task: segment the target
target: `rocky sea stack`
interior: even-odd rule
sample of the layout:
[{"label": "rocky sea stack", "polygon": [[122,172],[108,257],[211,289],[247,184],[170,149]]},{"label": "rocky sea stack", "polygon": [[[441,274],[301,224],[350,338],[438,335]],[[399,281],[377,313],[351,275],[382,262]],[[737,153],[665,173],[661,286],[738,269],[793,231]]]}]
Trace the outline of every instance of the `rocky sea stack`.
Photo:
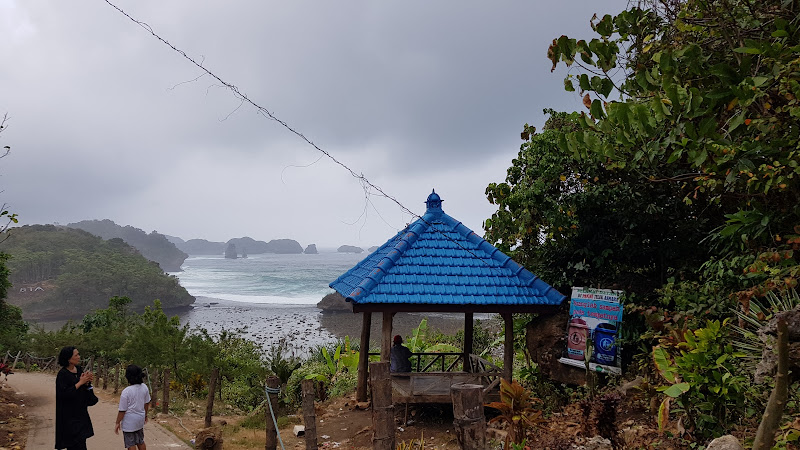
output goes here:
[{"label": "rocky sea stack", "polygon": [[309,244],[303,252],[305,254],[318,254],[318,251],[315,244]]},{"label": "rocky sea stack", "polygon": [[365,251],[361,248],[356,246],[346,245],[341,245],[337,250],[337,252],[344,253],[354,253],[359,254]]}]

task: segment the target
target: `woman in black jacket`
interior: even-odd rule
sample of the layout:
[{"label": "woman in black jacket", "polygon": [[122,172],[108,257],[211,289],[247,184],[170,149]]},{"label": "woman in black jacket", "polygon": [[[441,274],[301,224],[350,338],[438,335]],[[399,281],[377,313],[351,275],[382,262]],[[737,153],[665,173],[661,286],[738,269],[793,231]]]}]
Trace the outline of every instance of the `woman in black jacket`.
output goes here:
[{"label": "woman in black jacket", "polygon": [[88,391],[91,387],[93,375],[90,371],[84,372],[80,365],[80,356],[78,351],[75,347],[67,346],[60,351],[58,362],[63,368],[58,372],[56,380],[56,413],[55,428],[56,432],[55,449],[80,450],[86,450],[86,439],[94,435],[93,429],[88,410],[87,398],[91,395]]}]

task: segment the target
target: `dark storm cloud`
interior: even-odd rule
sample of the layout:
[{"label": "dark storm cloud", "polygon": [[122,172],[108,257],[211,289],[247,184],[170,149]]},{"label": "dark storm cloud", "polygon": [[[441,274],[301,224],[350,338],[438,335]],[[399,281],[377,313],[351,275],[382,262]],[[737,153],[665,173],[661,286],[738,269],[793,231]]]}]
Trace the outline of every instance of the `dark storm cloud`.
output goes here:
[{"label": "dark storm cloud", "polygon": [[[4,195],[28,223],[108,217],[127,224],[190,237],[225,239],[241,229],[269,229],[260,238],[287,237],[279,234],[312,232],[320,219],[336,224],[328,231],[341,240],[382,240],[389,228],[402,226],[404,214],[389,202],[376,202],[392,224],[388,227],[374,213],[365,225],[347,225],[365,206],[359,184],[330,160],[305,169],[291,168],[315,161],[319,154],[275,122],[262,118],[250,105],[242,105],[230,92],[102,1],[0,0],[0,14],[5,34],[0,53],[5,68],[0,73],[0,111],[13,117],[0,142],[15,149],[2,165]],[[563,34],[591,38],[588,22],[593,13],[618,12],[627,2],[395,2],[133,1],[120,0],[115,3],[306,136],[419,212],[421,200],[431,187],[445,186],[447,205],[464,207],[462,220],[477,231],[491,211],[481,193],[489,181],[501,181],[519,146],[519,131],[525,122],[541,126],[543,107],[572,110],[581,107],[577,96],[563,91],[562,74],[552,74],[545,53],[551,40]],[[276,221],[274,212],[290,206],[292,198],[305,202],[295,218]],[[206,205],[227,205],[227,214],[215,218],[203,214]]]}]

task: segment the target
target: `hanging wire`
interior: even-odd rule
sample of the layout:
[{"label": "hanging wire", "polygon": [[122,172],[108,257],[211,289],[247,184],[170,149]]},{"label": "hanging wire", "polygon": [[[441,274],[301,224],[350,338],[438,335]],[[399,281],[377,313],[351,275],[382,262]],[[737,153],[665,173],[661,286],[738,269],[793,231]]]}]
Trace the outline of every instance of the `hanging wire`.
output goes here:
[{"label": "hanging wire", "polygon": [[[229,90],[244,103],[248,103],[256,109],[258,114],[276,122],[314,148],[332,161],[346,170],[353,177],[359,180],[362,185],[371,188],[381,196],[395,203],[406,213],[428,225],[431,229],[470,254],[473,258],[481,261],[491,269],[499,272],[499,268],[495,267],[487,260],[477,255],[471,250],[465,247],[419,215],[415,213],[401,203],[395,198],[387,194],[383,189],[369,181],[362,173],[357,173],[330,153],[320,147],[304,135],[279,118],[272,112],[252,100],[235,85],[226,81],[203,66],[202,62],[198,62],[183,51],[156,33],[150,25],[134,18],[122,9],[114,4],[109,0],[103,0],[110,6],[145,30],[158,40],[172,49],[212,78],[218,81],[221,85]],[[365,187],[365,191],[369,190]]]}]

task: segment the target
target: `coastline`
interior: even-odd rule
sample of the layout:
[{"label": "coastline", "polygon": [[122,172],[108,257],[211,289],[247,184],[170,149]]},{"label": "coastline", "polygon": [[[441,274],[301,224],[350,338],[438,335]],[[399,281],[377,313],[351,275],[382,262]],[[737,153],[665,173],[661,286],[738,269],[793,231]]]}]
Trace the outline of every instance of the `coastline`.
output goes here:
[{"label": "coastline", "polygon": [[[362,325],[362,315],[350,312],[333,312],[320,310],[315,304],[302,304],[248,303],[201,296],[197,296],[195,302],[188,307],[170,308],[164,312],[171,317],[177,315],[182,326],[188,323],[190,329],[203,328],[214,336],[223,330],[240,332],[242,336],[255,342],[268,351],[272,346],[283,344],[288,352],[300,356],[306,355],[311,350],[349,336],[351,343],[359,343]],[[464,318],[462,314],[450,313],[399,313],[394,316],[392,335],[399,334],[407,338],[423,319],[427,319],[428,331],[436,330],[448,335],[453,335],[464,328]],[[50,331],[57,330],[70,321],[78,324],[83,317],[40,321],[28,320],[32,325]],[[370,348],[375,349],[380,347],[381,321],[373,315],[370,334]],[[475,319],[487,319],[489,315],[476,314]]]}]

